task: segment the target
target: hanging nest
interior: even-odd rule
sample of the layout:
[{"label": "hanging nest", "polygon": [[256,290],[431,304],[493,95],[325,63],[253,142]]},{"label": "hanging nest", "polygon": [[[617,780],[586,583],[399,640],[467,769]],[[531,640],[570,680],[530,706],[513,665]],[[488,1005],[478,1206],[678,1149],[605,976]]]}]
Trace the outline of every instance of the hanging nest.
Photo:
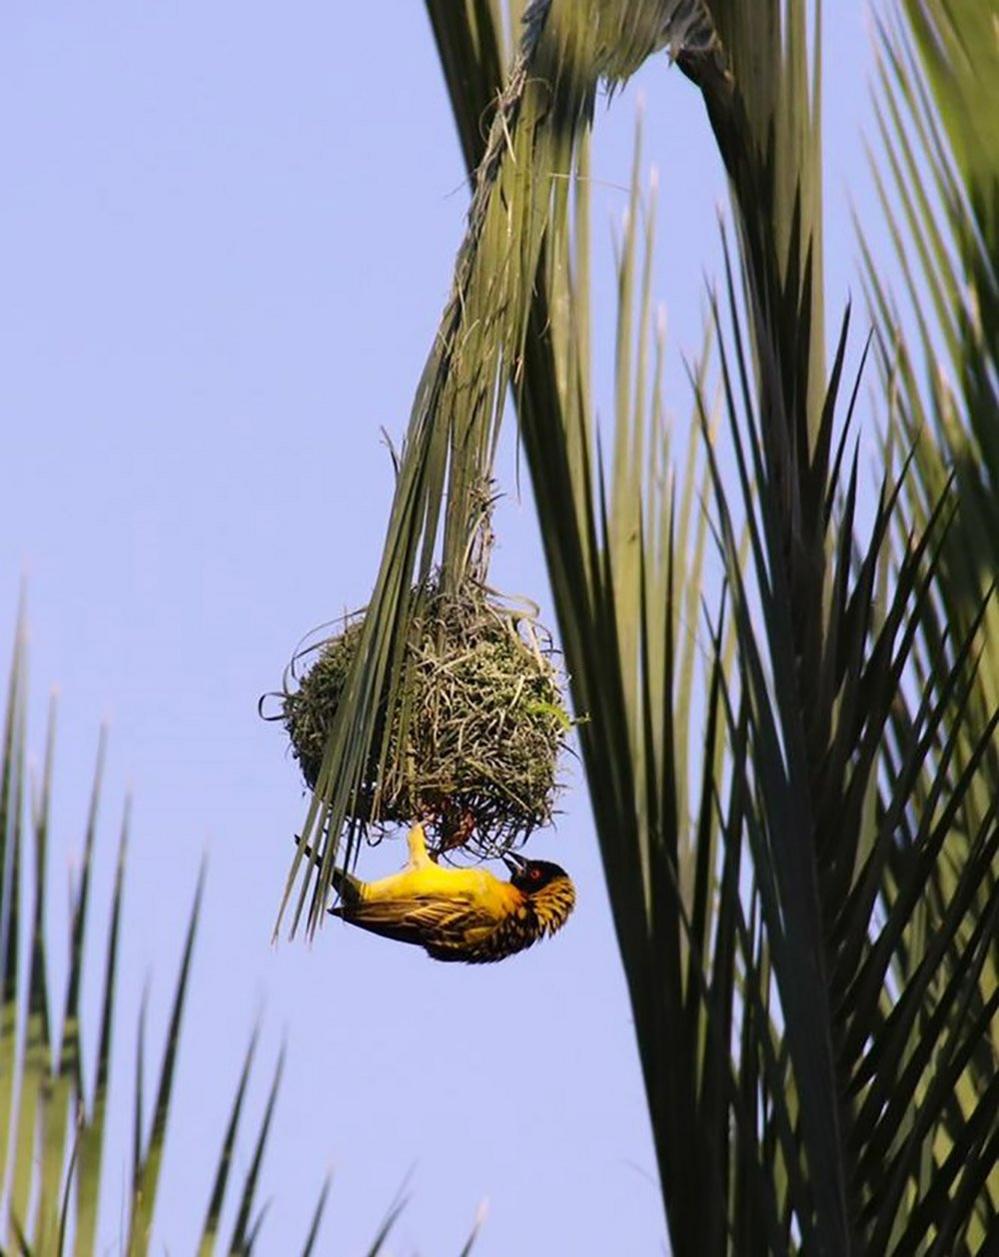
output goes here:
[{"label": "hanging nest", "polygon": [[[558,758],[572,723],[564,706],[559,671],[548,634],[537,626],[533,616],[500,604],[477,583],[467,582],[460,592],[443,592],[431,585],[419,601],[402,665],[406,670],[400,698],[389,725],[387,754],[381,773],[376,752],[370,760],[352,814],[364,831],[378,836],[387,827],[424,819],[439,850],[461,847],[480,857],[491,857],[522,843],[533,830],[550,823],[558,788]],[[340,632],[298,654],[290,672],[300,684],[282,695],[282,717],[307,786],[315,788],[331,723],[342,696],[364,623],[364,612],[346,618]],[[297,675],[302,660],[312,660],[300,680]],[[383,714],[376,739],[376,748],[385,729]]]}]

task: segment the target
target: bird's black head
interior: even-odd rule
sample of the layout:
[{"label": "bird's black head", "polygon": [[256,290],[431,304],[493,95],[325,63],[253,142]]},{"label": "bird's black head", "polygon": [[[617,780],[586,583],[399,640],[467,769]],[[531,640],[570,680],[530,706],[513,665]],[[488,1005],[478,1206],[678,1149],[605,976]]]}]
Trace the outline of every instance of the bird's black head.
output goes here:
[{"label": "bird's black head", "polygon": [[559,878],[568,880],[568,874],[558,865],[548,861],[528,860],[521,856],[508,852],[502,859],[511,873],[510,883],[526,894],[535,894]]}]

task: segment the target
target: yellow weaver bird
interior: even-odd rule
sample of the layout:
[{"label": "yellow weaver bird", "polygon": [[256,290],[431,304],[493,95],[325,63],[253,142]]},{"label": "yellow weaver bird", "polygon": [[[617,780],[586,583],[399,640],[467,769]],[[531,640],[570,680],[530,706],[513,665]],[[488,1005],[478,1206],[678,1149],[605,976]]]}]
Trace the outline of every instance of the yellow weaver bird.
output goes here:
[{"label": "yellow weaver bird", "polygon": [[439,867],[428,855],[424,827],[417,822],[409,832],[409,862],[401,872],[373,882],[365,882],[338,869],[332,878],[341,902],[329,912],[351,924],[396,941],[421,945],[433,959],[480,964],[497,961],[524,949],[563,926],[575,904],[575,887],[564,869],[553,863],[508,854],[503,857],[512,877],[504,882],[486,870]]}]

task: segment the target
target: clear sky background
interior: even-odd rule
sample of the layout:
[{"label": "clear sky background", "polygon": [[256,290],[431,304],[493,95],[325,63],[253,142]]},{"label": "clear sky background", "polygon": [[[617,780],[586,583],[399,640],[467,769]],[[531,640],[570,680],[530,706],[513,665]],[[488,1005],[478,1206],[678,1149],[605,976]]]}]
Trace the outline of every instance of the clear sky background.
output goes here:
[{"label": "clear sky background", "polygon": [[[210,869],[167,1147],[156,1251],[192,1252],[246,1041],[259,1014],[264,1028],[248,1113],[259,1114],[282,1037],[288,1064],[262,1182],[272,1203],[258,1252],[279,1255],[298,1249],[325,1172],[335,1176],[320,1252],[359,1254],[406,1176],[410,1199],[388,1248],[400,1257],[457,1253],[483,1200],[489,1202],[480,1257],[662,1253],[668,1246],[630,1016],[581,773],[571,762],[564,815],[529,850],[567,865],[579,885],[579,908],[563,935],[529,953],[488,969],[434,965],[421,953],[334,926],[312,944],[268,941],[305,798],[279,728],[256,718],[257,696],[276,686],[297,639],[315,625],[365,601],[375,573],[393,480],[379,427],[399,438],[448,286],[467,201],[460,156],[423,5],[410,3],[69,3],[7,0],[0,13],[0,648],[8,658],[22,573],[28,574],[34,748],[40,752],[48,684],[61,689],[51,861],[53,935],[62,941],[66,878],[78,859],[98,727],[107,716],[112,734],[94,908],[107,905],[122,797],[133,788],[135,807],[125,912],[113,1118],[118,1136],[101,1226],[106,1252],[117,1252],[130,1152],[131,1044],[143,983],[150,981],[151,1062],[155,1067],[199,860],[207,849]],[[718,276],[716,209],[726,203],[718,162],[695,89],[660,56],[597,117],[594,169],[599,399],[610,406],[611,229],[625,207],[637,95],[646,100],[646,158],[662,171],[656,293],[670,311],[669,408],[685,431],[690,408],[681,361],[699,345],[706,276]],[[861,3],[827,5],[826,120],[830,324],[850,291],[859,296],[850,198],[882,240],[861,140],[868,108],[869,36]],[[502,456],[495,584],[551,606],[526,483],[517,497],[511,432]],[[398,846],[363,864],[378,873],[402,859]],[[245,1171],[252,1143],[247,1125],[235,1163]]]}]

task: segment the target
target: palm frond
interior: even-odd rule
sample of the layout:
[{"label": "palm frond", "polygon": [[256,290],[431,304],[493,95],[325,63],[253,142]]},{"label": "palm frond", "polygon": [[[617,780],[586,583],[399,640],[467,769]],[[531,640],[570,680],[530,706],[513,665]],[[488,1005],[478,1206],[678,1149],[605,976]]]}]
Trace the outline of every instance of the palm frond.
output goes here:
[{"label": "palm frond", "polygon": [[[858,530],[859,463],[846,449],[860,378],[843,401],[849,319],[844,318],[831,371],[824,371],[819,105],[821,52],[816,13],[809,4],[705,4],[712,27],[698,47],[679,48],[677,61],[701,88],[733,189],[742,264],[726,274],[726,327],[715,304],[724,404],[736,475],[723,474],[708,424],[703,383],[696,389],[736,643],[735,672],[726,666],[721,613],[715,618],[701,725],[699,813],[687,815],[690,725],[687,666],[677,667],[678,572],[690,549],[676,549],[676,495],[661,488],[662,440],[650,443],[633,379],[631,305],[636,284],[634,204],[619,279],[618,410],[609,476],[599,453],[589,398],[588,242],[585,191],[566,189],[548,227],[515,396],[576,709],[588,718],[578,730],[634,1016],[674,1252],[745,1251],[907,1251],[915,1210],[936,1246],[980,1244],[990,1091],[964,1065],[983,1052],[991,1005],[977,994],[987,973],[992,901],[974,893],[994,859],[994,810],[965,819],[994,723],[968,724],[962,666],[977,654],[971,637],[989,611],[980,594],[934,667],[933,696],[907,724],[904,700],[923,666],[919,643],[939,603],[942,565],[954,522],[946,477],[924,500],[919,527],[902,526],[912,469],[886,470],[871,528]],[[967,753],[960,759],[938,747],[944,707],[953,712]],[[879,1096],[906,1095],[905,1122],[882,1125]],[[448,77],[456,113],[472,99]],[[950,841],[956,824],[968,830],[964,856]]]},{"label": "palm frond", "polygon": [[142,1137],[143,1106],[142,1102],[145,1004],[143,1000],[138,1039],[138,1060],[136,1072],[136,1095],[134,1111],[135,1139],[133,1163],[132,1206],[127,1244],[129,1253],[146,1251],[151,1238],[152,1221],[163,1155],[167,1118],[170,1109],[182,1020],[204,887],[205,870],[203,866],[199,875],[182,954],[157,1087],[150,1130],[146,1140]]},{"label": "palm frond", "polygon": [[252,1235],[257,1229],[256,1224],[250,1230],[250,1218],[254,1205],[261,1165],[274,1113],[284,1065],[284,1051],[278,1061],[250,1165],[245,1176],[229,1251],[235,1253],[249,1252],[253,1242]]},{"label": "palm frond", "polygon": [[404,1209],[406,1204],[406,1197],[401,1192],[386,1213],[367,1252],[366,1257],[380,1257],[384,1250],[385,1243]]},{"label": "palm frond", "polygon": [[[7,1182],[7,1172],[11,1150],[9,1141],[14,1100],[15,1065],[17,1058],[19,952],[20,948],[20,875],[23,803],[25,716],[24,712],[25,642],[23,615],[19,616],[12,662],[8,681],[0,782],[0,871],[4,892],[0,899],[0,1187]],[[0,1243],[6,1234],[5,1216],[0,1212]]]},{"label": "palm frond", "polygon": [[[97,1245],[99,1204],[105,1181],[104,1166],[120,1162],[117,1150],[109,1146],[108,1106],[115,1062],[126,1062],[115,1017],[129,814],[125,807],[108,919],[95,922],[88,913],[99,825],[106,733],[101,734],[83,841],[79,881],[71,900],[69,965],[61,1020],[49,1027],[50,983],[47,946],[47,860],[54,760],[54,709],[50,715],[42,777],[29,810],[25,781],[26,658],[24,626],[19,623],[8,684],[0,761],[0,1116],[0,1250],[55,1257],[71,1250],[79,1257],[92,1257]],[[145,995],[136,1045],[137,1067],[133,1111],[132,1181],[124,1224],[127,1239],[123,1251],[142,1257],[150,1250],[171,1110],[176,1108],[175,1082],[185,1002],[191,977],[205,869],[201,871],[187,928],[150,1116],[144,1108]],[[263,1156],[274,1114],[281,1067],[279,1062],[245,1177],[235,1194],[233,1231],[227,1251],[250,1254],[260,1233],[266,1209],[256,1209]],[[231,1168],[256,1042],[254,1034],[243,1064],[206,1211],[199,1251],[204,1257],[213,1252],[228,1196],[233,1196]],[[99,987],[99,1027],[93,1071],[87,1069],[81,1045],[91,1041],[91,1007],[83,993],[94,925],[107,935],[106,961]],[[307,1225],[304,1253],[316,1250],[329,1184],[327,1180]],[[23,912],[26,885],[35,887],[30,914]],[[27,966],[19,963],[30,943]]]},{"label": "palm frond", "polygon": [[60,1180],[66,1147],[71,1146],[74,1160],[79,1154],[79,1122],[75,1133],[74,1096],[82,1096],[82,1068],[79,1026],[83,952],[92,865],[107,743],[106,729],[101,729],[85,834],[79,886],[72,909],[70,943],[70,965],[58,1052],[43,1123],[43,1157],[42,1182],[50,1185],[50,1191],[42,1197],[39,1207],[41,1212],[40,1235],[50,1240],[66,1227],[66,1196],[59,1197],[55,1191]]},{"label": "palm frond", "polygon": [[247,1087],[258,1038],[258,1031],[255,1030],[250,1040],[236,1092],[229,1121],[223,1141],[199,1246],[199,1257],[210,1257],[214,1251],[221,1214],[231,1167],[234,1148]]},{"label": "palm frond", "polygon": [[[927,601],[914,651],[918,686],[940,706],[936,736],[924,740],[917,781],[910,786],[925,814],[922,827],[902,817],[906,850],[920,841],[927,814],[951,819],[939,860],[917,904],[892,970],[896,984],[925,991],[926,1011],[912,1019],[912,1038],[933,1043],[950,1088],[946,1125],[920,1166],[920,1205],[912,1216],[935,1230],[938,1250],[973,1251],[995,1224],[999,1192],[993,1176],[981,1177],[978,1144],[970,1144],[970,1164],[958,1188],[946,1159],[981,1122],[980,1103],[994,1082],[999,1038],[993,998],[999,973],[999,946],[981,937],[981,926],[994,912],[997,862],[987,859],[999,774],[994,728],[999,699],[999,609],[992,591],[999,566],[999,443],[999,214],[999,160],[984,120],[998,107],[999,58],[991,4],[973,3],[956,8],[935,1],[887,5],[878,27],[878,76],[874,103],[880,154],[874,168],[882,206],[901,275],[900,289],[893,293],[881,277],[872,249],[861,231],[867,293],[878,331],[878,363],[890,407],[885,420],[885,449],[909,444],[914,454],[896,545],[902,552],[905,531],[922,531],[932,500],[949,490],[957,509],[941,551],[933,598]],[[904,701],[893,715],[893,785],[918,721]],[[934,1080],[929,1058],[915,1052],[905,1094],[919,1095]],[[952,1024],[934,1001],[960,988],[963,1023]],[[961,1225],[944,1216],[952,1193],[965,1197],[969,1212]],[[885,878],[885,895],[897,896],[903,879],[895,852]],[[963,789],[956,805],[939,788],[940,777],[960,779]],[[966,882],[968,869],[977,869],[977,885]],[[971,898],[955,919],[954,905]]]},{"label": "palm frond", "polygon": [[302,1257],[309,1257],[314,1252],[327,1202],[331,1183],[330,1176],[326,1176],[312,1218],[303,1248]]},{"label": "palm frond", "polygon": [[[951,478],[959,507],[952,534],[942,556],[939,595],[925,618],[921,646],[923,672],[932,676],[932,662],[945,650],[948,627],[967,628],[999,571],[999,443],[995,437],[999,426],[999,216],[999,161],[983,127],[990,108],[994,108],[999,61],[989,4],[968,4],[956,15],[947,4],[897,5],[879,28],[879,70],[875,110],[888,173],[879,179],[881,200],[903,278],[904,308],[879,277],[870,247],[862,240],[868,296],[879,331],[879,367],[892,404],[889,422],[914,450],[914,471],[906,501],[906,516],[921,527],[929,502]],[[984,612],[974,690],[969,699],[969,718],[980,728],[999,702],[999,608],[994,599]],[[968,803],[979,819],[999,784],[999,755],[989,754]],[[968,742],[958,749],[960,759],[971,754]]]},{"label": "palm frond", "polygon": [[117,987],[117,966],[130,814],[130,806],[126,802],[119,840],[110,916],[107,926],[107,951],[102,988],[102,1005],[96,1067],[91,1101],[87,1104],[81,1070],[77,1094],[79,1132],[76,1167],[76,1209],[74,1251],[77,1257],[92,1257],[97,1241],[98,1209],[100,1193],[110,1078],[115,999]]},{"label": "palm frond", "polygon": [[19,1091],[15,1104],[12,1132],[13,1140],[13,1172],[9,1208],[11,1216],[23,1229],[26,1225],[32,1185],[36,1146],[48,1096],[51,1061],[51,1038],[48,1008],[48,986],[44,926],[44,892],[55,725],[55,701],[50,701],[48,729],[40,790],[36,787],[31,800],[31,827],[35,881],[30,924],[30,939]]}]

